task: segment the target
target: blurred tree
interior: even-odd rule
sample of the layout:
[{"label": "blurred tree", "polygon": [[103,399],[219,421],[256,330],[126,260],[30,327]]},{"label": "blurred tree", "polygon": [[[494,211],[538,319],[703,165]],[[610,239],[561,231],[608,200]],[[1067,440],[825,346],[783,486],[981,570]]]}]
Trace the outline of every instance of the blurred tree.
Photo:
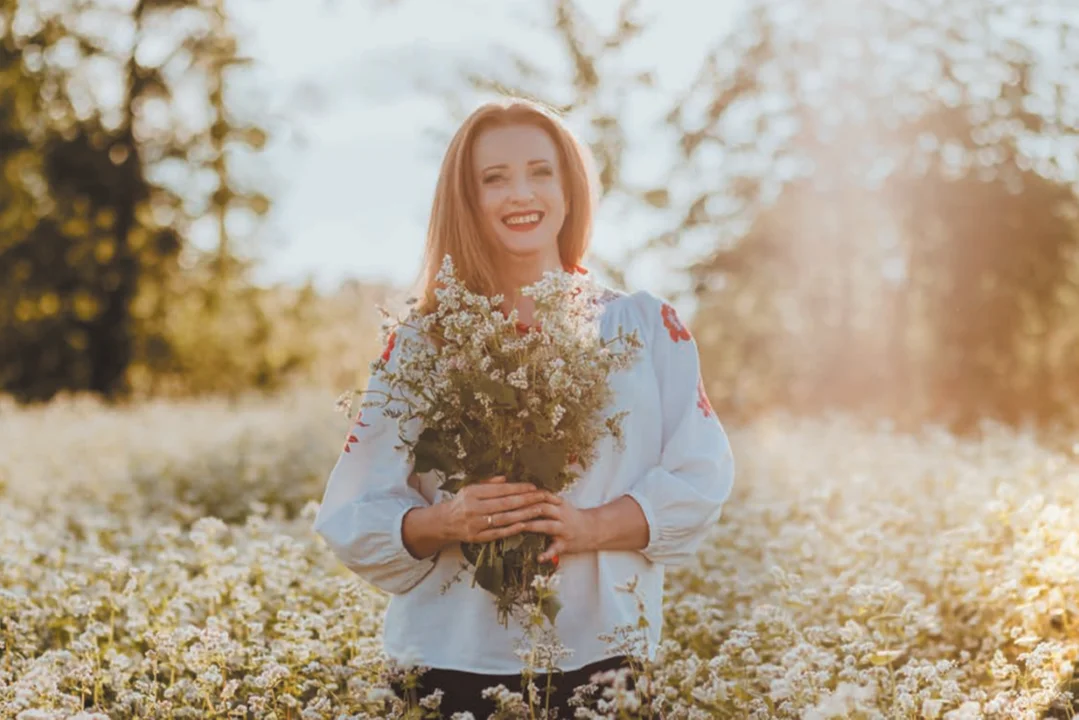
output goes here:
[{"label": "blurred tree", "polygon": [[[501,60],[464,73],[471,89],[531,96],[592,121],[589,141],[601,165],[604,202],[627,201],[675,216],[646,246],[659,252],[704,248],[686,267],[699,308],[695,321],[713,401],[732,418],[783,408],[809,412],[858,409],[917,422],[932,418],[966,429],[985,416],[1013,422],[1055,419],[1079,399],[1076,194],[1079,109],[1079,21],[1053,0],[1016,5],[1005,0],[962,0],[943,7],[927,0],[854,4],[846,0],[747,0],[735,26],[711,47],[694,81],[684,88],[654,88],[654,67],[634,67],[625,50],[650,29],[638,2],[620,2],[614,22],[601,23],[575,0],[554,0],[548,26],[562,57],[536,59],[517,47],[501,49]],[[635,152],[651,151],[668,134],[678,155],[665,182],[636,188],[621,171]],[[638,111],[668,93],[664,125],[646,148],[632,147],[623,130],[629,113]],[[460,120],[461,87],[440,89]]]},{"label": "blurred tree", "polygon": [[[238,213],[261,215],[270,208],[266,196],[238,187],[225,156],[243,146],[259,150],[267,139],[263,128],[238,122],[229,112],[223,88],[230,68],[242,64],[223,4],[190,0],[142,0],[126,5],[75,2],[60,6],[0,0],[0,139],[3,143],[0,205],[0,389],[24,400],[44,400],[63,390],[85,390],[119,398],[134,389],[153,390],[158,375],[178,372],[190,364],[181,349],[196,339],[176,336],[168,314],[194,293],[203,300],[203,331],[209,328],[224,298],[247,298],[248,316],[260,313],[246,284],[245,265],[229,242],[226,222]],[[191,243],[196,218],[218,218],[217,247],[210,252]],[[230,337],[233,350],[254,354],[266,348],[266,318],[247,335]],[[297,357],[287,355],[255,374],[263,376],[296,365]],[[209,278],[192,278],[204,263],[215,267]]]},{"label": "blurred tree", "polygon": [[[672,110],[670,120],[683,137],[684,161],[673,175],[697,180],[700,190],[674,230],[653,241],[658,245],[697,230],[720,231],[716,249],[691,268],[708,317],[716,320],[707,340],[729,374],[717,392],[740,408],[754,411],[777,405],[805,410],[866,408],[918,421],[930,417],[966,429],[985,416],[1012,422],[1057,417],[1069,399],[1053,390],[1075,382],[1074,366],[1050,367],[1051,336],[1070,320],[1060,296],[1074,280],[1077,204],[1069,155],[1076,146],[1076,114],[1067,104],[1079,59],[1073,27],[1051,13],[1051,2],[1022,11],[988,0],[952,4],[946,11],[922,2],[860,5],[855,13],[843,3],[812,4],[800,2],[757,2],[740,27],[712,54],[697,82]],[[769,377],[748,387],[736,380],[746,367],[770,367]],[[1060,55],[1044,63],[1042,40],[1059,35]],[[719,154],[720,173],[701,174],[702,160],[712,169]],[[688,107],[706,109],[689,120]]]},{"label": "blurred tree", "polygon": [[134,323],[130,310],[143,269],[173,261],[180,246],[175,232],[135,214],[149,202],[175,203],[175,196],[147,183],[127,117],[107,117],[87,107],[92,97],[72,94],[69,88],[78,81],[70,70],[74,57],[98,52],[90,40],[72,34],[59,18],[42,16],[21,3],[3,1],[3,53],[0,57],[0,94],[3,98],[4,172],[0,181],[4,212],[0,230],[0,378],[4,389],[23,399],[44,400],[64,388],[86,389],[109,394],[123,390],[124,373],[132,355]]}]

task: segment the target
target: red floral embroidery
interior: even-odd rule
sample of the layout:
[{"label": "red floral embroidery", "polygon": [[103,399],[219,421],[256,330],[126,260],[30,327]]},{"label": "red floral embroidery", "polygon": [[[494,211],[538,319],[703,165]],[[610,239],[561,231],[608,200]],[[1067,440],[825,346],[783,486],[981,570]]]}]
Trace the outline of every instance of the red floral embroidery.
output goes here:
[{"label": "red floral embroidery", "polygon": [[[358,438],[354,433],[350,432],[346,439],[343,449],[344,452],[349,453],[351,452],[351,445],[356,442],[358,442]],[[358,413],[354,421],[354,424],[361,428],[365,428],[370,426],[369,424],[362,422],[362,418],[363,410],[361,409]]]},{"label": "red floral embroidery", "polygon": [[677,342],[681,340],[688,341],[691,339],[690,333],[678,317],[676,311],[671,305],[664,303],[661,310],[664,322],[672,341]]},{"label": "red floral embroidery", "polygon": [[697,405],[705,417],[714,417],[716,416],[706,392],[702,378],[699,377],[698,386],[698,400]]},{"label": "red floral embroidery", "polygon": [[[585,268],[579,265],[574,265],[565,268],[566,272],[571,274],[588,275],[589,271]],[[582,288],[575,288],[571,293],[571,297],[575,297],[582,292]]]},{"label": "red floral embroidery", "polygon": [[381,358],[384,363],[389,361],[391,355],[396,343],[396,331],[393,331],[389,336],[386,348],[385,348]]}]

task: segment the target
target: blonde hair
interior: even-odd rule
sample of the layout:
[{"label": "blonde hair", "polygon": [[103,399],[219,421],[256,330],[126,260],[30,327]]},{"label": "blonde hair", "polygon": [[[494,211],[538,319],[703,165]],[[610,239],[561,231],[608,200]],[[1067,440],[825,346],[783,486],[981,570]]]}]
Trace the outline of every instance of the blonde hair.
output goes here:
[{"label": "blonde hair", "polygon": [[567,215],[558,236],[559,255],[564,268],[571,271],[579,265],[590,244],[596,184],[590,154],[555,113],[538,103],[522,98],[511,97],[484,103],[471,113],[454,135],[443,158],[430,215],[422,270],[417,289],[420,310],[432,312],[436,306],[437,274],[446,253],[452,257],[458,276],[470,291],[489,296],[505,292],[498,280],[502,248],[481,217],[473,160],[474,144],[480,133],[489,128],[518,124],[533,125],[545,131],[550,137],[558,152],[564,194],[567,201]]}]

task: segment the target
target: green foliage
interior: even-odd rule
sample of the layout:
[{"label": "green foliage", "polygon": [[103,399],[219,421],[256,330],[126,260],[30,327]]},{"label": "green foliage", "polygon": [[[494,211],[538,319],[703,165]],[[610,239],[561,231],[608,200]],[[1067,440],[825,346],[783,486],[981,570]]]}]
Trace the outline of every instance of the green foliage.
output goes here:
[{"label": "green foliage", "polygon": [[[270,346],[274,318],[264,313],[264,300],[246,279],[246,264],[235,252],[224,226],[229,213],[265,214],[270,201],[256,189],[238,186],[225,157],[240,146],[256,150],[266,145],[266,130],[240,121],[229,107],[224,86],[233,68],[241,63],[227,15],[216,4],[191,1],[100,7],[76,5],[40,9],[6,0],[0,6],[0,201],[0,389],[24,401],[44,400],[64,391],[89,391],[116,398],[153,388],[183,388],[188,391],[272,387],[302,365],[303,357]],[[174,110],[170,77],[204,79],[210,120],[205,126],[190,125]],[[92,64],[95,74],[108,73],[123,94],[107,107],[88,102],[85,68]],[[219,246],[207,257],[188,243],[193,224],[199,218],[217,219]],[[167,36],[184,50],[170,54],[158,65],[145,64],[137,50],[146,43],[163,42],[161,27],[190,28]],[[180,172],[193,175],[210,172],[218,186],[202,198],[162,181]],[[133,28],[133,45],[117,45],[100,33],[117,24]],[[198,377],[201,358],[214,363],[216,380]],[[178,12],[205,22],[169,23]],[[198,327],[188,335],[176,329],[190,320]],[[74,62],[59,60],[74,49]]]},{"label": "green foliage", "polygon": [[517,397],[512,388],[502,383],[494,381],[486,375],[478,374],[474,380],[474,392],[483,393],[491,397],[493,404],[501,409],[506,410],[515,409],[519,407]]},{"label": "green foliage", "polygon": [[554,490],[557,486],[556,481],[568,463],[569,450],[565,442],[556,441],[532,443],[522,447],[518,456],[521,467],[520,477],[525,481],[534,482],[538,487]]},{"label": "green foliage", "polygon": [[[415,458],[414,473],[425,473],[436,469],[444,475],[448,475],[456,472],[459,465],[456,456],[451,450],[452,441],[447,437],[448,433],[433,427],[427,427],[422,432],[413,447]],[[443,488],[449,489],[444,483]]]},{"label": "green foliage", "polygon": [[312,324],[319,315],[319,300],[312,289],[260,288],[238,279],[216,280],[210,263],[174,275],[167,283],[150,289],[140,300],[156,310],[141,323],[136,353],[128,373],[133,390],[142,396],[218,394],[235,395],[250,391],[274,391],[311,372],[318,351]]},{"label": "green foliage", "polygon": [[550,623],[554,624],[557,616],[563,605],[556,595],[546,595],[540,599],[540,610]]}]

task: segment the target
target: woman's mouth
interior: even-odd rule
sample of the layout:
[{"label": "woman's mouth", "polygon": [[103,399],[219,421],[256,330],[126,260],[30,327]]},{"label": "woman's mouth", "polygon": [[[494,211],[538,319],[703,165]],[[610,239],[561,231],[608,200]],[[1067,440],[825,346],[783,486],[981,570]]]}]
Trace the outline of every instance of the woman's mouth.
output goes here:
[{"label": "woman's mouth", "polygon": [[506,226],[512,230],[520,232],[526,232],[533,229],[538,226],[544,217],[544,213],[537,211],[520,213],[513,213],[503,217],[502,221]]}]

